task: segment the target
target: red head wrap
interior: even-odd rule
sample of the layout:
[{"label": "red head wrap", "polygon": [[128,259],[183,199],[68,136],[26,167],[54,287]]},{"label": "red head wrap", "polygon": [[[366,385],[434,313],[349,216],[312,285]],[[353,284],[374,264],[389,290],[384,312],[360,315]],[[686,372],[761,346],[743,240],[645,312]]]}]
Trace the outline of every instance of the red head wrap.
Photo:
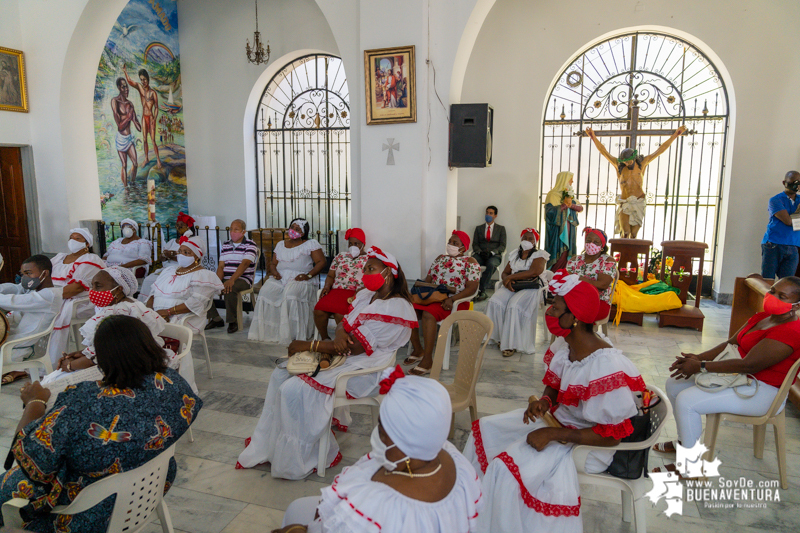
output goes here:
[{"label": "red head wrap", "polygon": [[593,323],[606,317],[607,309],[601,310],[599,292],[595,287],[585,281],[581,281],[577,275],[569,274],[566,270],[562,269],[556,272],[549,286],[551,292],[564,298],[571,313],[579,320],[584,323]]},{"label": "red head wrap", "polygon": [[191,228],[195,226],[195,220],[190,216],[182,212],[179,212],[177,219],[177,221],[185,223],[187,226]]},{"label": "red head wrap", "polygon": [[367,258],[377,258],[385,265],[390,268],[394,278],[397,278],[398,274],[398,268],[399,268],[397,260],[392,254],[385,252],[376,246],[371,246],[367,251]]},{"label": "red head wrap", "polygon": [[355,238],[359,240],[362,244],[366,244],[366,239],[365,234],[363,230],[359,228],[350,228],[345,233],[345,239]]},{"label": "red head wrap", "polygon": [[452,234],[457,236],[461,241],[466,250],[470,249],[470,245],[471,241],[467,233],[459,230],[453,230]]},{"label": "red head wrap", "polygon": [[605,233],[601,230],[596,228],[586,227],[583,230],[583,234],[592,233],[596,235],[600,238],[601,242],[601,247],[606,246],[607,241],[607,237]]},{"label": "red head wrap", "polygon": [[535,242],[536,243],[538,244],[540,238],[540,234],[533,228],[527,228],[523,229],[520,235],[521,239],[525,234],[530,232],[534,234]]}]

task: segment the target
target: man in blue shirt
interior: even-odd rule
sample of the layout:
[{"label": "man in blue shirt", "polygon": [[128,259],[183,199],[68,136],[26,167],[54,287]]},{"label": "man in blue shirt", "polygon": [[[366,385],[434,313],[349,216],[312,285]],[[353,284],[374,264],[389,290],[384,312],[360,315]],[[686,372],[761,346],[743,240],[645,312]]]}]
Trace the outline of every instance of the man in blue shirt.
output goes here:
[{"label": "man in blue shirt", "polygon": [[778,279],[794,275],[798,265],[798,246],[800,246],[800,231],[793,231],[791,215],[797,212],[800,205],[800,198],[796,197],[800,185],[800,171],[791,171],[786,174],[783,184],[785,188],[784,192],[774,196],[770,200],[768,206],[770,217],[767,230],[762,241],[762,276],[767,279]]}]

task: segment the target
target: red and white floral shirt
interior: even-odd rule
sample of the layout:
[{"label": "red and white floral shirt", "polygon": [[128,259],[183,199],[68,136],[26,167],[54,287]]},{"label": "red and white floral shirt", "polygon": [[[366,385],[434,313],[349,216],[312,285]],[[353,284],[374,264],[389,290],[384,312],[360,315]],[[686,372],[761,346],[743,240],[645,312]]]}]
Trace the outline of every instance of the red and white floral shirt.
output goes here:
[{"label": "red and white floral shirt", "polygon": [[[584,276],[595,281],[598,279],[598,274],[605,274],[614,278],[617,274],[617,263],[613,258],[606,254],[601,255],[591,263],[586,263],[584,254],[578,254],[569,259],[566,268],[567,272],[580,276]],[[600,299],[610,305],[613,286],[613,282],[605,290],[600,293]]]},{"label": "red and white floral shirt", "polygon": [[342,289],[355,291],[364,286],[362,285],[363,269],[367,261],[367,255],[360,255],[354,259],[349,253],[344,252],[336,255],[331,264],[330,269],[335,272],[333,289]]},{"label": "red and white floral shirt", "polygon": [[469,261],[470,258],[466,256],[454,257],[447,255],[440,255],[434,260],[427,274],[431,277],[433,283],[446,285],[455,289],[456,293],[463,291],[468,281],[478,281],[480,278],[480,266],[475,261]]}]

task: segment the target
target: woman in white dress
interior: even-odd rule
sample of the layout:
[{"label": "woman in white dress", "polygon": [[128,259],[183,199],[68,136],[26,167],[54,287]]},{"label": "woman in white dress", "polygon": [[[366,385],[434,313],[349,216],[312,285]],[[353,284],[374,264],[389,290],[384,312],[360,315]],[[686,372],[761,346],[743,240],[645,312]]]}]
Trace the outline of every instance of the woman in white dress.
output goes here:
[{"label": "woman in white dress", "polygon": [[[131,269],[138,278],[144,278],[148,267],[152,262],[152,247],[150,241],[139,237],[138,232],[139,227],[137,223],[131,219],[127,218],[122,220],[120,224],[122,236],[110,244],[104,258],[108,266],[120,266],[126,268]],[[144,268],[144,274],[139,275],[137,272],[140,268]]]},{"label": "woman in white dress", "polygon": [[[487,504],[478,519],[478,530],[496,533],[532,531],[582,532],[579,484],[571,453],[574,444],[612,447],[634,431],[629,419],[638,413],[635,392],[646,390],[639,372],[630,360],[593,331],[593,324],[601,312],[598,292],[593,286],[562,270],[556,273],[549,290],[556,295],[554,303],[547,311],[548,329],[558,338],[543,357],[548,367],[544,378],[545,390],[541,399],[531,398],[527,407],[504,414],[485,417],[475,422],[464,453],[483,477],[483,490]],[[590,453],[585,465],[585,472],[596,473],[606,471],[612,460],[614,451]],[[549,410],[560,423],[562,428],[548,427],[542,418]]]},{"label": "woman in white dress", "polygon": [[161,257],[162,267],[145,277],[142,284],[138,298],[140,301],[147,302],[151,294],[153,284],[166,267],[178,267],[177,259],[178,251],[181,245],[179,240],[183,237],[189,238],[194,235],[192,229],[195,225],[195,221],[192,217],[179,211],[175,226],[176,232],[176,237],[168,241],[162,246]]},{"label": "woman in white dress", "polygon": [[504,357],[510,357],[517,351],[530,354],[535,352],[535,342],[539,303],[542,289],[527,289],[514,291],[513,282],[537,280],[544,271],[550,256],[546,251],[537,249],[539,233],[534,228],[527,228],[522,231],[520,248],[510,251],[508,262],[501,276],[503,286],[497,290],[489,301],[486,313],[495,325],[491,339],[499,345]]},{"label": "woman in white dress", "polygon": [[455,447],[447,441],[452,410],[449,394],[441,384],[433,380],[412,376],[404,377],[400,366],[384,371],[379,391],[385,395],[380,407],[380,421],[371,436],[372,450],[352,466],[345,468],[334,480],[332,485],[322,489],[322,496],[302,498],[292,503],[287,510],[279,533],[320,532],[345,532],[464,533],[477,530],[476,523],[483,504],[480,482],[473,467]]},{"label": "woman in white dress", "polygon": [[[147,326],[159,346],[164,348],[164,339],[159,336],[166,324],[165,320],[154,311],[146,308],[142,303],[132,298],[138,286],[136,279],[131,270],[122,267],[112,266],[98,272],[93,278],[89,292],[90,301],[95,305],[95,313],[80,329],[85,348],[80,351],[64,354],[57,363],[56,369],[42,380],[43,385],[53,383],[72,373],[82,371],[81,380],[97,379],[96,354],[94,348],[94,334],[101,321],[111,315],[131,316],[140,320]],[[177,369],[180,365],[173,350],[165,349],[169,359],[169,367]],[[92,368],[92,373],[86,370]]]},{"label": "woman in white dress", "polygon": [[[267,391],[263,411],[251,439],[246,439],[246,448],[239,456],[236,468],[250,468],[262,463],[271,462],[271,475],[276,478],[302,479],[312,472],[317,463],[320,438],[324,432],[329,431],[334,401],[333,395],[336,379],[340,374],[358,369],[386,366],[396,350],[408,342],[412,328],[417,327],[416,315],[412,306],[405,278],[395,258],[373,246],[368,253],[368,259],[362,279],[366,288],[358,293],[350,311],[338,326],[335,339],[322,341],[293,341],[289,347],[289,354],[311,350],[325,354],[348,354],[345,364],[321,373],[314,378],[304,375],[292,376],[283,368],[277,368],[273,371]],[[380,375],[376,372],[349,379],[347,393],[357,398],[371,395],[377,387]],[[326,461],[333,467],[342,458],[335,438],[330,438]]]},{"label": "woman in white dress", "polygon": [[203,267],[201,261],[207,252],[204,240],[200,237],[181,238],[176,266],[165,267],[153,286],[152,294],[147,303],[147,307],[155,310],[162,317],[172,323],[179,323],[186,318],[185,325],[197,333],[204,329],[207,321],[206,314],[213,300],[222,291],[223,285],[216,273]]},{"label": "woman in white dress", "polygon": [[287,345],[292,341],[312,338],[314,332],[313,309],[316,302],[319,285],[316,277],[326,265],[326,260],[320,244],[316,240],[308,238],[309,224],[305,219],[294,219],[287,232],[289,240],[279,242],[275,247],[272,261],[269,266],[270,276],[264,283],[258,294],[253,320],[248,335],[248,339]]},{"label": "woman in white dress", "polygon": [[62,295],[63,299],[60,311],[56,319],[50,341],[50,355],[52,363],[56,363],[67,348],[71,321],[74,315],[79,318],[84,319],[91,317],[94,312],[94,305],[89,301],[87,292],[90,288],[93,277],[106,266],[104,261],[92,251],[93,241],[93,236],[88,230],[81,228],[72,228],[70,232],[69,240],[67,244],[70,253],[59,253],[51,259],[53,268],[52,273],[52,280],[55,287],[63,287]]}]

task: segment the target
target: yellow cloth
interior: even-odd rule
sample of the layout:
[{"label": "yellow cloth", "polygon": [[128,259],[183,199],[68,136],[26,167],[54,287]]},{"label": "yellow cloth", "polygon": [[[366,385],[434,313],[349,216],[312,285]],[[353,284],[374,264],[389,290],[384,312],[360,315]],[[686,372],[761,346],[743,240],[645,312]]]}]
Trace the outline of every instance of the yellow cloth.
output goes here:
[{"label": "yellow cloth", "polygon": [[616,315],[614,321],[617,326],[620,322],[622,312],[627,312],[634,313],[638,312],[645,313],[654,313],[679,308],[683,305],[680,299],[674,292],[670,291],[655,295],[644,294],[638,291],[644,288],[659,282],[655,279],[636,285],[630,286],[621,280],[617,283],[612,299],[612,303],[616,304]]},{"label": "yellow cloth", "polygon": [[545,204],[550,204],[554,206],[559,206],[562,202],[562,192],[566,189],[573,198],[576,196],[572,188],[571,181],[574,175],[572,172],[564,171],[557,174],[556,182],[554,186],[547,195],[545,200]]}]

